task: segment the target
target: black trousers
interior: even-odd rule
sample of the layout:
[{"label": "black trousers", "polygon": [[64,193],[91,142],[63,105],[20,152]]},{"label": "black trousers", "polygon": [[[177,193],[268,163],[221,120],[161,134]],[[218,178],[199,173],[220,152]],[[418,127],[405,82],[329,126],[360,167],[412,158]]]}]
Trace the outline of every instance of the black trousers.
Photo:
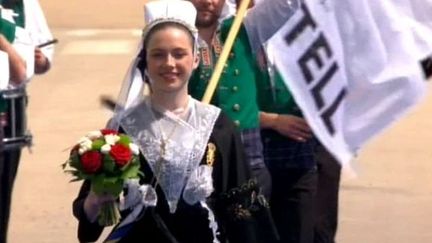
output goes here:
[{"label": "black trousers", "polygon": [[315,230],[314,243],[334,243],[337,229],[338,219],[338,211],[339,189],[340,183],[341,167],[337,160],[321,145],[318,145],[315,153],[317,162],[318,180],[317,196],[315,204],[316,204],[315,209]]},{"label": "black trousers", "polygon": [[0,153],[0,243],[7,243],[7,236],[8,224],[10,215],[11,203],[13,187],[16,176],[20,158],[21,153],[21,149],[15,149],[17,150],[4,151]]},{"label": "black trousers", "polygon": [[264,154],[265,162],[270,172],[272,180],[272,188],[270,204],[272,213],[280,238],[280,243],[313,243],[314,227],[314,201],[316,197],[317,179],[317,172],[314,154],[316,143],[314,139],[309,140],[303,143],[292,140],[272,130],[265,129],[261,132],[264,148]]},{"label": "black trousers", "polygon": [[305,168],[296,168],[277,170],[270,169],[273,185],[270,203],[271,207],[272,215],[279,233],[281,243],[312,243],[314,238],[314,202],[316,194],[317,176],[316,167],[307,169]]}]

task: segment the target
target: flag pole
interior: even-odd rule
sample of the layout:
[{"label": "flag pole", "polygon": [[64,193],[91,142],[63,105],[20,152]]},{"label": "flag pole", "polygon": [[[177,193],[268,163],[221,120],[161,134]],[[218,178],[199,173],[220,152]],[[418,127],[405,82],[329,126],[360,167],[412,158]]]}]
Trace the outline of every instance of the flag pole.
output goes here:
[{"label": "flag pole", "polygon": [[219,58],[217,62],[203,97],[202,102],[209,104],[211,100],[216,89],[217,85],[225,64],[228,58],[230,52],[245,15],[251,0],[242,0],[239,7],[237,12],[233,23],[229,32],[226,40],[224,44],[223,49]]}]

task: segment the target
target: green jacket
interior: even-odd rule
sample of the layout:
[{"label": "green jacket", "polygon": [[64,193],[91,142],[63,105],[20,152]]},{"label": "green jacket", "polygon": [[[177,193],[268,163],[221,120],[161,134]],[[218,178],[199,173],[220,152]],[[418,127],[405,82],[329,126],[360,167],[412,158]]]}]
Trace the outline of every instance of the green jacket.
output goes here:
[{"label": "green jacket", "polygon": [[261,111],[274,113],[281,114],[289,114],[298,116],[302,116],[301,111],[298,107],[291,93],[285,84],[282,77],[279,72],[275,70],[273,79],[271,79],[269,74],[266,70],[260,72],[260,77],[257,82],[258,92],[258,100],[259,106]]},{"label": "green jacket", "polygon": [[[246,29],[242,26],[234,43],[232,50],[221,77],[211,103],[221,108],[234,122],[240,129],[259,128],[259,110],[257,102],[257,94],[256,83],[258,66],[254,55],[253,55],[247,34]],[[200,60],[200,65],[194,72],[189,83],[189,93],[196,99],[201,100],[203,96],[214,67],[208,68],[204,67],[202,60]],[[228,33],[233,22],[233,18],[223,21],[220,31],[220,39],[222,43],[226,40]],[[217,60],[214,48],[211,48],[211,53],[213,56],[213,60]]]}]

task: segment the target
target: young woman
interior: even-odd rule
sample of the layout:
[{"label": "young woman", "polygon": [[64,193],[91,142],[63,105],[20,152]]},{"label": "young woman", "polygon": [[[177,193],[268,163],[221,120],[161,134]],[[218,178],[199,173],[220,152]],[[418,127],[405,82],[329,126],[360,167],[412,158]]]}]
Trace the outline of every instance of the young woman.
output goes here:
[{"label": "young woman", "polygon": [[[192,4],[186,1],[172,1],[156,1],[146,4],[146,27],[143,33],[143,48],[140,54],[142,60],[139,65],[145,79],[149,82],[151,93],[133,106],[122,112],[118,112],[114,118],[119,124],[121,130],[131,136],[140,147],[144,177],[139,183],[129,183],[125,197],[123,220],[110,236],[108,240],[120,240],[120,242],[151,242],[155,243],[170,242],[199,243],[224,242],[271,242],[271,236],[259,233],[256,227],[267,227],[272,224],[265,219],[267,204],[258,192],[256,184],[249,180],[249,169],[244,159],[240,139],[236,133],[234,124],[221,113],[219,108],[199,102],[188,95],[188,81],[199,60],[196,51],[197,32],[194,26],[196,11]],[[91,192],[89,183],[85,182],[73,206],[75,215],[79,221],[78,238],[85,242],[97,240],[103,228],[97,224],[98,209],[103,202],[116,199],[110,197],[98,196]],[[138,194],[139,201],[133,199]]]}]

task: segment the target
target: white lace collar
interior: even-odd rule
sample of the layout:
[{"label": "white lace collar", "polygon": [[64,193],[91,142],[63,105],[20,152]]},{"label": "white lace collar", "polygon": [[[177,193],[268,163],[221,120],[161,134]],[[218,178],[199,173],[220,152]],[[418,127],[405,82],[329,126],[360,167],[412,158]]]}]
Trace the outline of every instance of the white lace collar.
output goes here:
[{"label": "white lace collar", "polygon": [[[168,111],[161,113],[154,110],[151,106],[149,96],[144,101],[137,105],[126,111],[120,120],[120,125],[128,135],[132,137],[135,143],[139,145],[141,151],[151,168],[154,175],[158,177],[158,182],[164,193],[171,213],[176,211],[178,201],[191,172],[195,170],[199,165],[204,155],[208,141],[216,120],[220,113],[220,109],[211,105],[204,104],[190,97],[188,107],[189,111],[189,115],[186,122]],[[165,155],[161,158],[163,141],[165,144]]]}]

